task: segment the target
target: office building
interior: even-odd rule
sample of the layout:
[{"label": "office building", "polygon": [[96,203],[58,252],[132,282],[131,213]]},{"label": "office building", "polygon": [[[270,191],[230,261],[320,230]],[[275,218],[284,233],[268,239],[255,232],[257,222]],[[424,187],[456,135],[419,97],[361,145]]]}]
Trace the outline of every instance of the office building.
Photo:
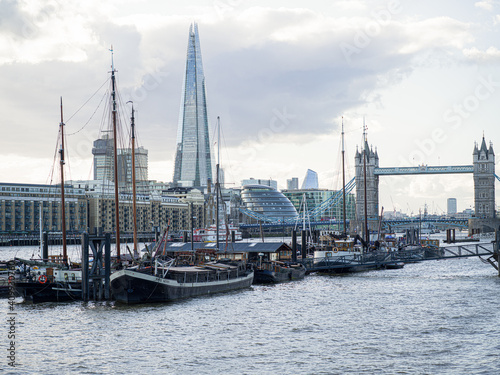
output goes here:
[{"label": "office building", "polygon": [[[310,212],[315,209],[338,193],[339,191],[323,189],[301,189],[299,190],[283,190],[283,195],[289,199],[297,211],[302,215],[304,208],[304,199],[306,204],[307,212]],[[340,198],[336,204],[321,212],[318,212],[308,218],[312,221],[318,221],[328,219],[343,221],[343,211],[342,198]],[[355,220],[355,199],[354,194],[346,194],[346,220]]]},{"label": "office building", "polygon": [[447,214],[450,215],[455,215],[457,212],[457,199],[455,198],[448,198],[447,201]]},{"label": "office building", "polygon": [[210,147],[210,136],[207,109],[205,80],[197,24],[195,23],[190,26],[188,42],[187,55],[179,119],[173,181],[174,186],[189,187],[202,187],[207,186],[207,180],[212,178],[212,161]]},{"label": "office building", "polygon": [[[93,166],[94,180],[99,181],[109,181],[114,182],[114,165],[113,140],[107,133],[101,138],[95,141],[94,140],[92,152],[94,159]],[[117,149],[117,174],[120,187],[132,187],[132,152],[131,148]],[[135,149],[135,160],[136,182],[144,182],[148,180],[148,150],[141,146]],[[144,183],[140,183],[139,186],[144,186]]]},{"label": "office building", "polygon": [[276,219],[288,219],[297,216],[297,212],[289,199],[285,197],[282,193],[269,186],[261,185],[245,185],[241,193],[241,199],[245,208],[262,215]]},{"label": "office building", "polygon": [[312,170],[308,169],[305,177],[302,184],[301,189],[319,189],[318,178],[318,176],[316,172]]},{"label": "office building", "polygon": [[276,190],[277,190],[277,181],[270,179],[256,179],[252,177],[253,178],[243,180],[242,179],[241,184],[243,187],[247,185],[262,185],[271,187]]},{"label": "office building", "polygon": [[287,180],[287,190],[297,190],[299,187],[299,182],[297,177],[293,177],[293,178]]}]

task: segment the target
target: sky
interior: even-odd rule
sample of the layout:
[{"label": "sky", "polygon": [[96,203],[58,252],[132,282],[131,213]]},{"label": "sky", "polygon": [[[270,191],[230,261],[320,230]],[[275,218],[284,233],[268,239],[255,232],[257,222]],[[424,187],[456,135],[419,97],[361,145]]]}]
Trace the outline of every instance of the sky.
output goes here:
[{"label": "sky", "polygon": [[[363,121],[366,125],[368,142],[379,154],[381,167],[428,165],[471,165],[474,143],[486,138],[500,154],[500,134],[498,127],[500,108],[500,1],[430,1],[388,0],[293,1],[229,0],[174,2],[140,0],[34,1],[0,0],[0,92],[2,141],[0,171],[0,182],[51,183],[56,150],[62,96],[70,179],[92,179],[92,143],[106,126],[104,97],[109,86],[112,47],[120,99],[121,127],[128,129],[131,100],[134,104],[139,144],[149,150],[149,179],[167,182],[172,180],[178,118],[190,23],[198,22],[206,84],[209,118],[213,130],[219,115],[222,129],[221,156],[227,187],[237,186],[246,178],[276,179],[280,188],[286,188],[286,180],[297,176],[301,184],[308,168],[318,172],[320,188],[341,189],[341,126],[344,122],[347,179],[354,177],[354,154],[362,141]],[[380,205],[387,211],[398,210],[411,214],[428,207],[430,213],[446,212],[446,198],[457,198],[458,210],[473,208],[473,175],[461,175],[380,177]]]}]

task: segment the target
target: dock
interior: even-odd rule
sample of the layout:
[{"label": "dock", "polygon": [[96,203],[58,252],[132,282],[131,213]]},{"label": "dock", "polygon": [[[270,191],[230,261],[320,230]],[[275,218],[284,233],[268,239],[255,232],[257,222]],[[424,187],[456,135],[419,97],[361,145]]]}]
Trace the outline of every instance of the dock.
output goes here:
[{"label": "dock", "polygon": [[369,252],[351,257],[342,257],[317,259],[316,263],[321,260],[321,266],[316,265],[313,258],[298,259],[306,268],[308,273],[319,272],[336,273],[357,272],[367,270],[388,268],[398,262],[411,263],[433,260],[442,260],[458,258],[478,257],[485,263],[492,265],[496,270],[500,272],[498,264],[499,260],[499,252],[498,247],[495,242],[490,243],[480,243],[442,247],[419,247],[415,249],[396,251],[377,251]]}]

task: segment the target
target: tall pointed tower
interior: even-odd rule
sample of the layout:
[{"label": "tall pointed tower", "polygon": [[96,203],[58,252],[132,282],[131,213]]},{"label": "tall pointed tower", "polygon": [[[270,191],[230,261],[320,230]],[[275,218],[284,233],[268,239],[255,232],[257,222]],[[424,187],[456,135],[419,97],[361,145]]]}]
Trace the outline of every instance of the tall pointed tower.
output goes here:
[{"label": "tall pointed tower", "polygon": [[379,159],[378,152],[369,147],[368,142],[365,140],[361,151],[356,150],[355,159],[356,198],[356,220],[360,228],[363,226],[360,224],[364,222],[365,206],[365,200],[364,181],[365,177],[364,166],[364,158],[366,153],[366,196],[367,218],[370,222],[368,224],[370,230],[376,229],[379,212],[378,206],[379,200],[379,179],[378,175],[375,175],[375,168],[379,168]]},{"label": "tall pointed tower", "polygon": [[187,56],[180,111],[173,182],[175,186],[190,187],[200,187],[207,186],[207,180],[212,178],[212,162],[210,148],[210,138],[206,99],[206,92],[198,30],[198,25],[195,23],[190,26],[187,52]]},{"label": "tall pointed tower", "polygon": [[483,135],[483,137],[480,148],[476,143],[473,153],[474,176],[475,210],[475,214],[476,218],[487,218],[485,219],[495,218],[496,215],[495,210],[495,156],[491,142],[488,149]]}]

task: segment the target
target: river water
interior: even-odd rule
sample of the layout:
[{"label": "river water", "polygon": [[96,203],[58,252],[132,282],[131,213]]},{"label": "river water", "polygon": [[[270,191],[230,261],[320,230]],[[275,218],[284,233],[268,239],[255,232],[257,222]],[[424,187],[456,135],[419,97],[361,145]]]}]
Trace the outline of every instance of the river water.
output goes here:
[{"label": "river water", "polygon": [[[192,299],[166,304],[127,306],[112,303],[72,303],[16,304],[15,368],[8,366],[8,299],[0,299],[0,312],[5,322],[0,337],[4,353],[0,357],[0,368],[8,373],[35,374],[500,374],[500,279],[495,269],[475,258],[407,264],[403,269],[375,271],[339,276],[310,275],[301,281],[271,286],[253,286],[247,290]],[[10,259],[13,255],[29,257],[36,249],[27,248],[0,248],[0,259]]]}]

